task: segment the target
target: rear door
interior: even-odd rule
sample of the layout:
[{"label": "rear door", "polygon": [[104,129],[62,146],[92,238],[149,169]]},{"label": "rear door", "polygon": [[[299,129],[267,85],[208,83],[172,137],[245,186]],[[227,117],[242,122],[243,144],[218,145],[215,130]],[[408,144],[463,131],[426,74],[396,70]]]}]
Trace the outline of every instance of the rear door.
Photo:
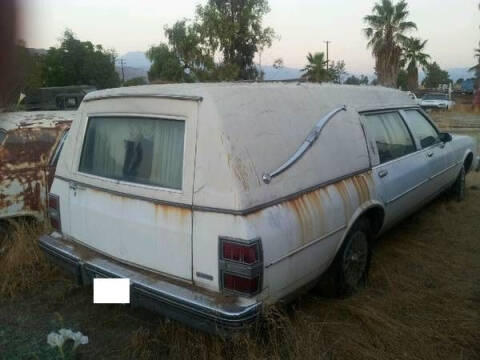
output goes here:
[{"label": "rear door", "polygon": [[192,215],[191,211],[197,107],[196,102],[169,99],[135,98],[98,100],[85,103],[81,108],[82,118],[72,166],[75,173],[70,182],[70,236],[90,247],[124,262],[184,280],[192,280]]},{"label": "rear door", "polygon": [[373,155],[373,169],[374,181],[379,189],[387,210],[386,215],[386,226],[390,225],[418,207],[426,198],[425,186],[428,181],[428,168],[426,158],[418,149],[410,132],[398,111],[390,111],[377,113],[364,114],[363,121],[366,127],[370,151]]}]

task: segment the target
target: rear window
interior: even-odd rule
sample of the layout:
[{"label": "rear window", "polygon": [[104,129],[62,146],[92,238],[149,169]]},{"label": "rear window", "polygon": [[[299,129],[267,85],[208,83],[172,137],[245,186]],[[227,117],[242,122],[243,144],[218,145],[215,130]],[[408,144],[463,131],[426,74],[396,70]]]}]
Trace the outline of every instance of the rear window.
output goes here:
[{"label": "rear window", "polygon": [[123,181],[175,189],[182,189],[182,181],[185,122],[180,120],[139,117],[90,117],[88,123],[79,168],[80,172]]}]

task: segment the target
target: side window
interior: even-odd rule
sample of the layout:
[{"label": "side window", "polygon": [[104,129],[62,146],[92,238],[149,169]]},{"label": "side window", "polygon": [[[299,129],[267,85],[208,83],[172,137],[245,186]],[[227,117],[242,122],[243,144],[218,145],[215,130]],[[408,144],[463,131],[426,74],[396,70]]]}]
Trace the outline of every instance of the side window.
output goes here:
[{"label": "side window", "polygon": [[406,120],[408,125],[413,132],[414,136],[418,137],[422,148],[428,147],[438,142],[439,140],[438,134],[436,130],[432,125],[421,113],[416,110],[405,110],[406,116]]},{"label": "side window", "polygon": [[389,112],[389,113],[365,115],[365,123],[368,132],[375,140],[379,154],[380,162],[383,163],[400,157],[413,152],[416,150],[414,142],[407,128],[400,115],[396,112]]}]

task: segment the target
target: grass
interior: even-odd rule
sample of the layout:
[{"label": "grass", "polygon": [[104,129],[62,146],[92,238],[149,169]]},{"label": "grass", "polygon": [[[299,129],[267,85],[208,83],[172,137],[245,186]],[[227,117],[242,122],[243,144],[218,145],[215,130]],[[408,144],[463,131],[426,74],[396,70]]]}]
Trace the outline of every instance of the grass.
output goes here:
[{"label": "grass", "polygon": [[0,302],[0,352],[8,359],[54,359],[58,355],[46,346],[46,334],[63,326],[89,335],[90,343],[78,350],[78,359],[264,359],[476,359],[480,358],[480,246],[478,239],[480,231],[480,173],[468,175],[468,193],[466,201],[458,203],[447,197],[440,198],[383,236],[376,246],[368,286],[352,297],[340,300],[323,298],[313,290],[289,306],[270,309],[266,320],[263,324],[228,339],[208,335],[165,320],[144,310],[114,305],[92,305],[91,289],[78,287],[67,277],[53,269],[38,252],[35,237],[42,229],[28,223],[15,226],[8,239],[1,242],[9,248],[0,255],[0,265],[2,297]]},{"label": "grass", "polygon": [[44,225],[25,219],[17,220],[4,221],[0,225],[2,229],[0,232],[0,274],[2,274],[0,281],[0,296],[5,297],[14,297],[24,291],[37,287],[41,283],[46,281],[54,275],[56,270],[51,264],[44,260],[44,256],[38,247],[36,240],[39,235],[47,231]]}]

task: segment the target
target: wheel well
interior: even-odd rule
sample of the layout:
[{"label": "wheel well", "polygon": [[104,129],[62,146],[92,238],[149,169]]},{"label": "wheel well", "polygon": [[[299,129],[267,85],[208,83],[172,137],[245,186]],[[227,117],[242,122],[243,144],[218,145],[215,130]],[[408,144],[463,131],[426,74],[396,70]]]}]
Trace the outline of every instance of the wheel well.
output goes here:
[{"label": "wheel well", "polygon": [[467,156],[467,157],[464,162],[464,166],[466,174],[470,169],[473,161],[473,154],[471,153],[470,152]]},{"label": "wheel well", "polygon": [[384,215],[385,217],[384,210],[380,207],[378,205],[367,210],[362,216],[368,219],[370,226],[371,231],[371,235],[374,237],[378,234],[383,225],[384,219]]}]

